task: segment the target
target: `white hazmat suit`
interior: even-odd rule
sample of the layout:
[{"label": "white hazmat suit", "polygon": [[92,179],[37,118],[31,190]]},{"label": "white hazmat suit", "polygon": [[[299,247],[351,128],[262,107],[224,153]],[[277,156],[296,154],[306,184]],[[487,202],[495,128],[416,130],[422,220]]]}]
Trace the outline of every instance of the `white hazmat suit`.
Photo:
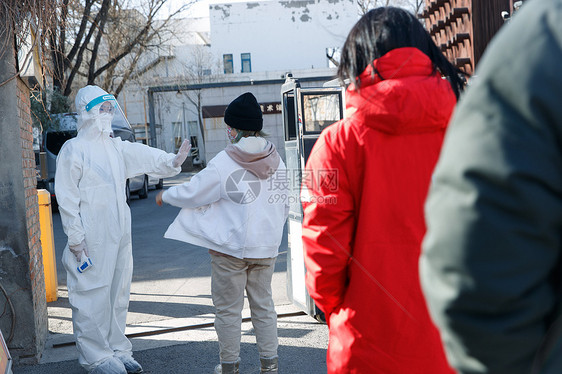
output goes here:
[{"label": "white hazmat suit", "polygon": [[[162,178],[178,174],[189,150],[187,142],[176,156],[155,148],[110,137],[111,132],[112,110],[119,110],[115,98],[96,86],[87,86],[78,91],[75,101],[78,114],[77,136],[64,144],[57,158],[55,182],[55,191],[64,230],[68,238],[68,244],[63,253],[62,261],[67,272],[67,284],[72,312],[73,326],[80,363],[87,371],[95,373],[125,373],[125,367],[128,372],[139,372],[143,369],[132,359],[130,342],[125,335],[126,317],[128,308],[133,267],[131,237],[131,213],[126,201],[126,180],[137,175],[148,174]],[[91,259],[93,266],[81,274],[77,269],[78,261],[84,253]],[[128,366],[132,361],[138,368]],[[111,104],[109,112],[107,103]]]}]

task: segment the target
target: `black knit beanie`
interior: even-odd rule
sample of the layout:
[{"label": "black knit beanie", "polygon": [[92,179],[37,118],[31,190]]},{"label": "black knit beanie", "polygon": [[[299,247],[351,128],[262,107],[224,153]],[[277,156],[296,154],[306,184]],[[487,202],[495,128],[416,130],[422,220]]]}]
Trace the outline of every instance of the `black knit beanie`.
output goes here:
[{"label": "black knit beanie", "polygon": [[252,93],[248,92],[238,97],[229,104],[225,111],[224,120],[227,125],[234,129],[252,131],[261,131],[263,124],[263,119],[261,110],[256,98]]}]

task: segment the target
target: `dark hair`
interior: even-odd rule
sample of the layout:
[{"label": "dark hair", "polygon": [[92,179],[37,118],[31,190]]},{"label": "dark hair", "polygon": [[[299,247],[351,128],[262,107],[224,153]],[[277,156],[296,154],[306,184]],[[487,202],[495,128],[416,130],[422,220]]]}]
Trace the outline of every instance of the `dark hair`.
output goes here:
[{"label": "dark hair", "polygon": [[234,129],[238,132],[235,138],[234,143],[238,143],[243,137],[248,137],[253,136],[257,137],[261,137],[265,138],[269,135],[265,132],[260,130],[261,131],[246,130],[242,130]]},{"label": "dark hair", "polygon": [[[359,89],[361,84],[359,76],[375,59],[379,58],[391,50],[403,47],[415,47],[428,56],[437,70],[448,79],[457,98],[464,87],[465,82],[463,78],[466,74],[451,64],[435,44],[428,33],[423,27],[421,23],[414,15],[403,9],[392,7],[380,7],[369,11],[357,22],[350,32],[344,44],[341,55],[341,59],[337,73],[339,78],[343,81],[347,78]],[[377,73],[374,68],[372,72]]]}]

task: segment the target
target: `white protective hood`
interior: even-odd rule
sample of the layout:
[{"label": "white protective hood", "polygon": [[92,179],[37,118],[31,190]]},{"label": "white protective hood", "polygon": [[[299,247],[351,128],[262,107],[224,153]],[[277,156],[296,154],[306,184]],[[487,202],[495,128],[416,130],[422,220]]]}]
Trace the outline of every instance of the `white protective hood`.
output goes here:
[{"label": "white protective hood", "polygon": [[[101,134],[108,136],[112,133],[111,123],[115,112],[120,109],[114,96],[109,94],[98,86],[89,85],[79,90],[75,99],[75,104],[78,115],[77,129],[79,136],[87,136],[95,137]],[[104,112],[101,105],[107,106],[109,102],[112,109],[110,112]]]}]

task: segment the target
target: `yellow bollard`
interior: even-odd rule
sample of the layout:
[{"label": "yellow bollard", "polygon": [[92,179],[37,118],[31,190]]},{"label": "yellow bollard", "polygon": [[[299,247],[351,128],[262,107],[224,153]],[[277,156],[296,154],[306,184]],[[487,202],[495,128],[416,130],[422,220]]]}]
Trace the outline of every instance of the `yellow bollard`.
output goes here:
[{"label": "yellow bollard", "polygon": [[55,251],[54,241],[50,195],[48,191],[44,189],[37,189],[38,196],[39,208],[40,228],[41,234],[40,238],[42,250],[46,291],[46,302],[57,301],[57,290],[58,284],[57,277]]}]

